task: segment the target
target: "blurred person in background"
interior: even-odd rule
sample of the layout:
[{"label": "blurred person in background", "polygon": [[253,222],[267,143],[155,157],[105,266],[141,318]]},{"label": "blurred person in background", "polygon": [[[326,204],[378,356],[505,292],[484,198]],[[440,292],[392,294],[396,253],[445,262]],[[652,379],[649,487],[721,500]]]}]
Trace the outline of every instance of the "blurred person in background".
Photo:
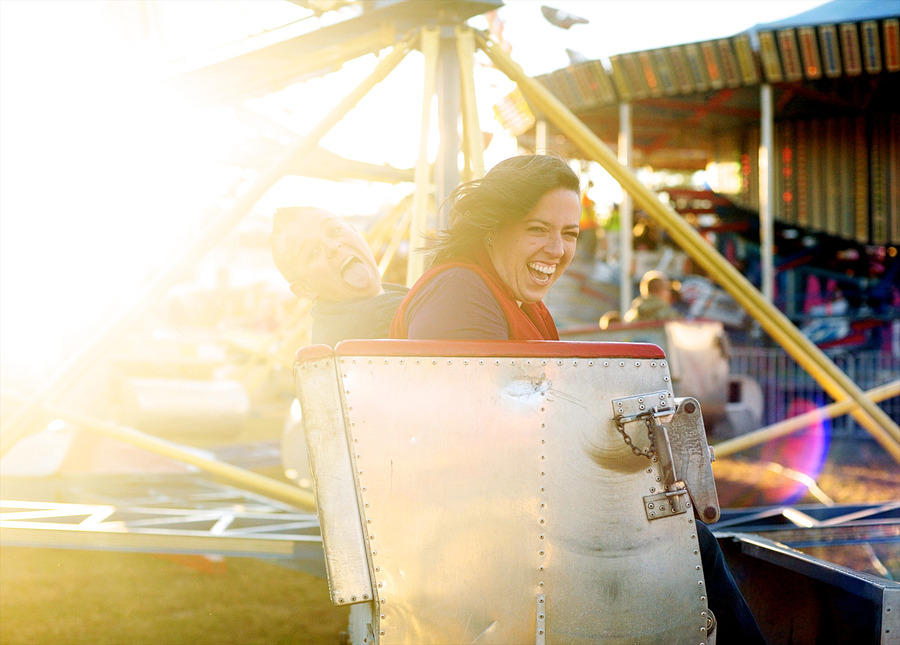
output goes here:
[{"label": "blurred person in background", "polygon": [[599,320],[599,325],[600,329],[604,330],[608,329],[611,324],[617,324],[622,322],[621,313],[617,310],[613,310],[604,314]]},{"label": "blurred person in background", "polygon": [[598,239],[598,223],[596,213],[596,203],[589,197],[588,192],[593,186],[593,182],[589,181],[588,185],[581,196],[581,217],[579,223],[579,227],[580,233],[577,247],[579,257],[585,260],[592,261],[596,254]]},{"label": "blurred person in background", "polygon": [[625,313],[624,322],[639,322],[678,319],[683,315],[673,306],[674,294],[670,280],[661,271],[648,271],[642,278],[640,285],[641,296],[633,300],[632,307]]}]

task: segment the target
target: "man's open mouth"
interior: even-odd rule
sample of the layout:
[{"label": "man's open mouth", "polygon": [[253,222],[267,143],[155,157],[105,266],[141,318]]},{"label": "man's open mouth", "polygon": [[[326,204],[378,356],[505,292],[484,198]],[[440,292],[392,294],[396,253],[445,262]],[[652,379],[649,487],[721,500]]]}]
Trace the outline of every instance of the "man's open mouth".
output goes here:
[{"label": "man's open mouth", "polygon": [[341,266],[340,273],[343,280],[353,287],[362,289],[368,286],[370,277],[367,268],[359,259],[354,256],[349,256]]}]

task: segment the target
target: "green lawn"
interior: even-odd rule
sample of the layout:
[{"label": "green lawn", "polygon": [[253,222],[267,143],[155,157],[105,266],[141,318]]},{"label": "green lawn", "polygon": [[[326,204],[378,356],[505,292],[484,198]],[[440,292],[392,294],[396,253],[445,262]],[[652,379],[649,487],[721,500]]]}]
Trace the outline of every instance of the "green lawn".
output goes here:
[{"label": "green lawn", "polygon": [[0,550],[0,645],[138,645],[267,644],[290,645],[310,643],[337,644],[347,624],[348,609],[331,606],[326,581],[273,563],[247,558],[229,558],[216,562],[194,557],[70,550],[6,547]]}]

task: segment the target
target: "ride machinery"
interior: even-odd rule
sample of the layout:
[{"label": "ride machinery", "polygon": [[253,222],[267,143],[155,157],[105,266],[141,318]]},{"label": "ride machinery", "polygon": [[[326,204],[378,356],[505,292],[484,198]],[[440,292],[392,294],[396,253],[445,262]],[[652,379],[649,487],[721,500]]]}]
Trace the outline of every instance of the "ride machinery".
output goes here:
[{"label": "ride machinery", "polygon": [[[0,535],[3,545],[58,545],[256,556],[294,560],[321,576],[323,551],[333,603],[351,606],[350,642],[629,643],[715,642],[715,626],[699,555],[697,521],[716,523],[720,516],[700,400],[673,390],[669,360],[658,346],[640,343],[467,343],[400,341],[346,341],[335,348],[314,345],[298,351],[294,371],[316,492],[285,484],[128,427],[54,405],[177,278],[222,238],[271,186],[316,149],[321,138],[414,49],[422,51],[425,63],[420,149],[409,221],[412,248],[420,247],[437,216],[432,209],[459,181],[483,175],[483,141],[475,107],[474,54],[480,48],[583,154],[602,165],[647,213],[704,269],[899,462],[900,428],[686,222],[638,181],[597,136],[545,87],[527,76],[491,37],[466,26],[466,19],[501,6],[498,0],[376,0],[351,19],[195,70],[174,79],[176,84],[200,89],[208,102],[235,102],[389,47],[369,77],[304,137],[287,147],[243,194],[211,221],[201,241],[151,281],[139,303],[127,308],[3,423],[0,447],[5,454],[48,412],[88,429],[186,462],[246,491],[247,498],[269,506],[261,513],[210,508],[181,509],[4,501]],[[833,507],[826,512],[790,510],[801,523],[778,525],[777,542],[760,536],[769,517],[786,517],[782,510],[731,516],[716,534],[732,570],[770,642],[818,642],[824,634],[844,642],[897,643],[900,635],[900,584],[801,554],[785,544],[852,534],[868,522],[891,534],[897,505],[874,508]],[[441,149],[432,174],[425,153],[433,93],[440,96]],[[407,280],[414,281],[424,268],[412,260]],[[461,173],[456,162],[461,147],[465,160]],[[456,134],[457,117],[462,116],[462,140]]]}]

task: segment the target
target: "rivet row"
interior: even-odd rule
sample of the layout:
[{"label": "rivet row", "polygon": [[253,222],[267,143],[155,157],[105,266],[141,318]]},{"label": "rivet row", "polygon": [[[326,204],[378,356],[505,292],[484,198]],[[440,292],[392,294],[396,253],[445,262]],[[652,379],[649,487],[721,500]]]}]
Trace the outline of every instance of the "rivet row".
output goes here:
[{"label": "rivet row", "polygon": [[[319,362],[313,362],[312,365],[305,363],[299,367],[303,370],[319,367]],[[658,363],[654,361],[650,363],[650,367],[666,367],[666,361]],[[557,359],[556,364],[560,366],[565,364],[565,360]],[[610,362],[605,359],[602,363],[603,367],[609,367]],[[575,358],[572,362],[572,366],[578,366],[579,361]],[[642,365],[641,361],[635,361],[633,366],[638,367]],[[357,364],[358,360],[354,358],[349,360],[351,364]],[[387,365],[390,364],[390,359],[383,359],[383,364]],[[329,367],[331,363],[328,361],[323,362],[323,367]],[[510,359],[510,365],[516,365],[516,359]],[[618,366],[625,367],[625,361],[619,361]],[[437,359],[431,359],[431,364],[435,365],[438,363]],[[548,365],[548,360],[541,360],[541,365]],[[423,359],[416,359],[415,364],[420,365]],[[399,365],[405,364],[405,359],[399,359]],[[373,359],[367,359],[366,364],[373,364]],[[526,365],[531,365],[533,360],[525,360]],[[589,360],[588,365],[593,366],[595,362],[594,360]],[[344,358],[341,358],[339,363],[344,364],[347,362]],[[469,359],[465,359],[462,364],[469,365]],[[448,359],[446,364],[453,365],[452,359]],[[499,366],[501,364],[499,360],[495,360],[494,364]],[[484,365],[484,360],[479,360],[478,365]]]}]

